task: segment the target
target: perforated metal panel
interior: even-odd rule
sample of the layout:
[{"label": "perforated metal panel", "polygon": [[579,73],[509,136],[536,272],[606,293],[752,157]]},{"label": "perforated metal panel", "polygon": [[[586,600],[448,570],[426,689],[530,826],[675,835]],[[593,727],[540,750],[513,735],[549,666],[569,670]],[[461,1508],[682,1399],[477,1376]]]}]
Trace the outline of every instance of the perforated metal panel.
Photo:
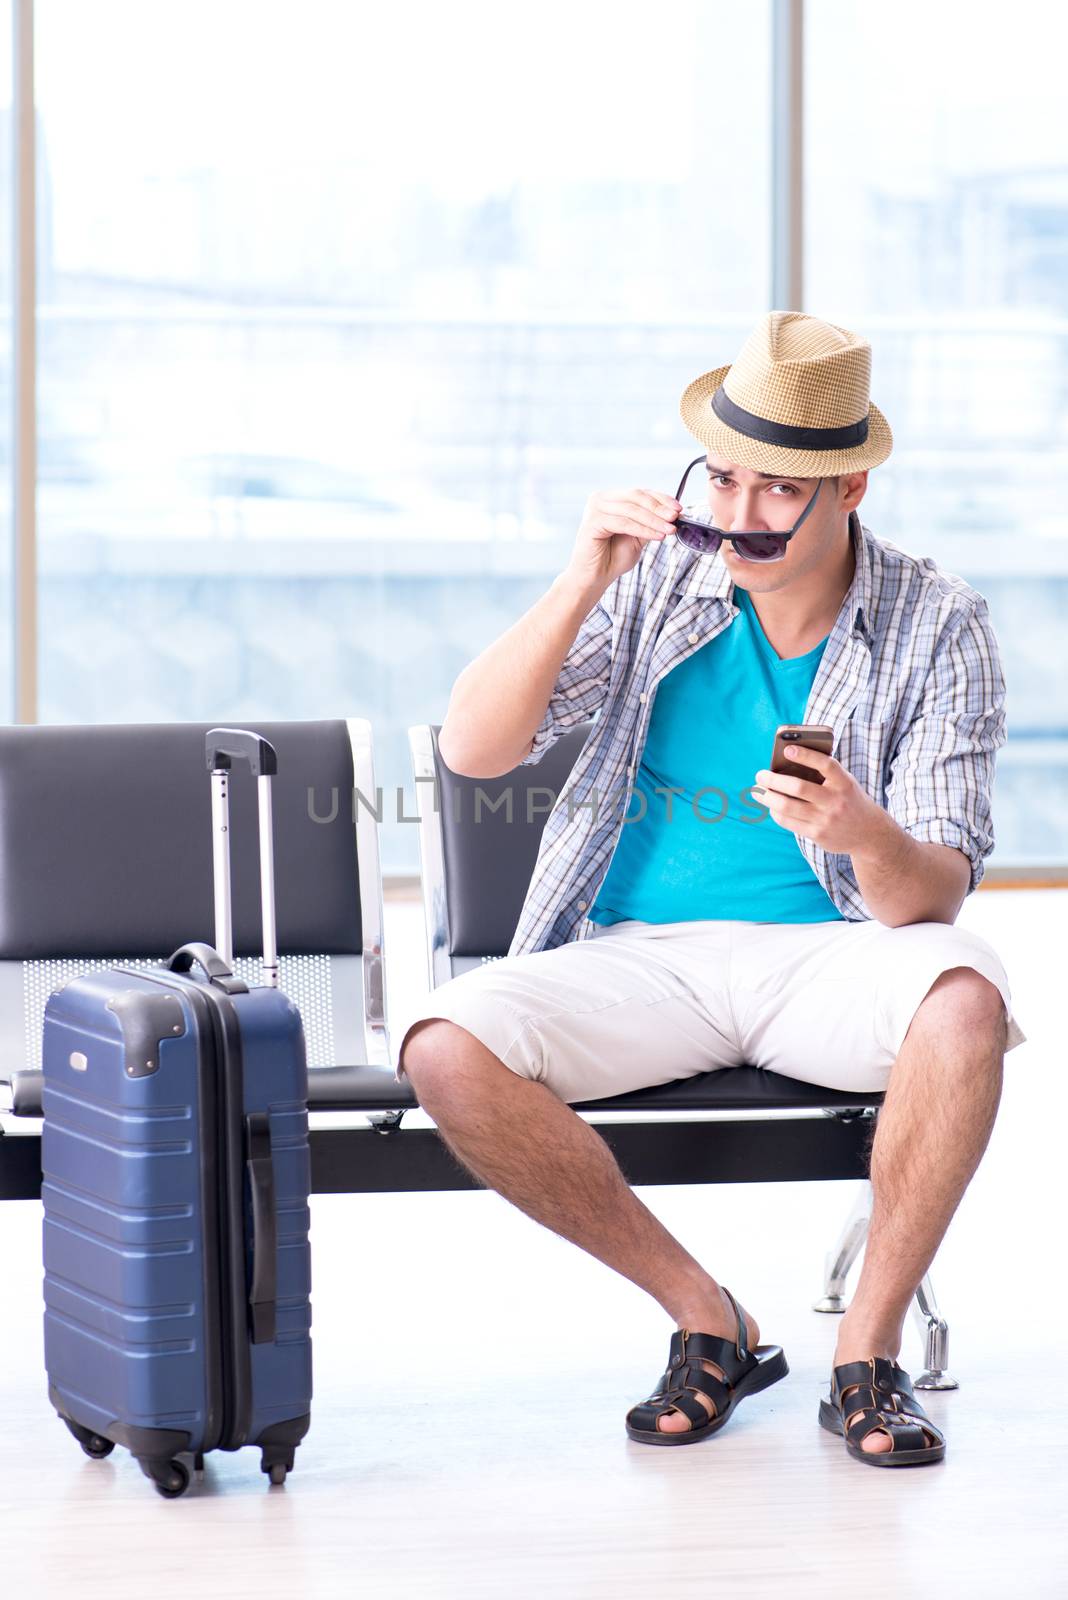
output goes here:
[{"label": "perforated metal panel", "polygon": [[[333,981],[331,958],[324,955],[282,955],[279,959],[279,986],[301,1012],[309,1067],[333,1065],[338,1061],[335,1045]],[[165,958],[43,959],[23,962],[25,1067],[40,1070],[44,1009],[50,995],[72,979],[88,971],[103,971],[119,966],[147,972],[163,965]],[[256,957],[235,957],[234,973],[252,986],[261,982],[261,964]]]}]

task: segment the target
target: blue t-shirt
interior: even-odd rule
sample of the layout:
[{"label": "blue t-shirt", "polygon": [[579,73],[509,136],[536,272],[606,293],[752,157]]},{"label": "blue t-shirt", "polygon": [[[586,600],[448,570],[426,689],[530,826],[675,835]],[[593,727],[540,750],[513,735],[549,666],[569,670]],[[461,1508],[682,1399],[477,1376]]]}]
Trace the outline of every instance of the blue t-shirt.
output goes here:
[{"label": "blue t-shirt", "polygon": [[668,673],[657,686],[641,760],[616,849],[589,916],[600,925],[631,918],[651,923],[697,920],[808,922],[844,920],[799,849],[796,834],[777,823],[751,791],[757,770],[769,768],[776,726],[802,720],[827,639],[800,657],[780,660],[764,633],[747,591],[735,584],[733,597],[740,610],[729,626]]}]

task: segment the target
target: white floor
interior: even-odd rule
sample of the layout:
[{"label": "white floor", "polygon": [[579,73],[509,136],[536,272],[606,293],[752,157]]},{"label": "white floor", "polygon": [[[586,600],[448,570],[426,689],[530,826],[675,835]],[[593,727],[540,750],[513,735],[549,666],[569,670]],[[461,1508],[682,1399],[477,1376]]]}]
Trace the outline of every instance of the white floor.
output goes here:
[{"label": "white floor", "polygon": [[[1068,1596],[1068,1400],[1064,1387],[1064,1026],[1061,1018],[1068,891],[981,892],[968,899],[959,920],[988,937],[1004,958],[1026,1042],[1008,1056],[1002,1108],[989,1149],[932,1268],[960,1390],[922,1398],[950,1442],[943,1465],[883,1472],[855,1463],[815,1421],[835,1342],[837,1319],[812,1312],[825,1257],[854,1195],[851,1183],[644,1188],[645,1202],[760,1318],[764,1339],[783,1343],[792,1369],[784,1383],[742,1405],[722,1433],[685,1450],[651,1449],[626,1439],[622,1418],[662,1372],[672,1323],[645,1294],[488,1192],[313,1198],[316,1391],[312,1428],[287,1487],[268,1491],[254,1451],[210,1457],[204,1481],[177,1503],[164,1503],[121,1450],[103,1464],[85,1459],[47,1406],[40,1356],[39,1206],[25,1202],[0,1208],[5,1270],[0,1339],[0,1415],[6,1447],[0,1473],[0,1592],[6,1597],[278,1596],[474,1600],[707,1595]],[[394,984],[424,984],[418,905],[390,904],[386,917]],[[901,1361],[916,1373],[922,1344],[911,1328]]]}]

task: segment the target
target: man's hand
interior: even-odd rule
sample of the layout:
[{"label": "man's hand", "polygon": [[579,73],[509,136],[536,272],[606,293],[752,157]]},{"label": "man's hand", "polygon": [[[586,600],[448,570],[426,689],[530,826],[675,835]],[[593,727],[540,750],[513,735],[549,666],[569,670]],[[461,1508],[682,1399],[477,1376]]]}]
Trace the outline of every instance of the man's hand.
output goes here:
[{"label": "man's hand", "polygon": [[756,773],[754,783],[767,791],[764,798],[754,794],[757,803],[765,805],[776,823],[833,853],[860,855],[877,839],[886,814],[842,765],[833,757],[798,746],[787,746],[785,754],[798,764],[810,766],[823,775],[823,784],[763,769]]},{"label": "man's hand", "polygon": [[813,768],[825,777],[822,784],[765,770],[756,773],[756,783],[768,791],[763,802],[778,824],[831,852],[849,855],[860,892],[874,917],[888,926],[930,921],[953,923],[968,889],[971,868],[964,852],[933,842],[914,839],[864,791],[852,775],[832,757],[796,746],[788,746],[785,753],[793,761]]},{"label": "man's hand", "polygon": [[675,522],[681,508],[677,500],[662,493],[639,488],[598,491],[589,497],[565,577],[579,589],[598,599],[615,580],[636,566],[649,542],[661,542],[675,532]]}]

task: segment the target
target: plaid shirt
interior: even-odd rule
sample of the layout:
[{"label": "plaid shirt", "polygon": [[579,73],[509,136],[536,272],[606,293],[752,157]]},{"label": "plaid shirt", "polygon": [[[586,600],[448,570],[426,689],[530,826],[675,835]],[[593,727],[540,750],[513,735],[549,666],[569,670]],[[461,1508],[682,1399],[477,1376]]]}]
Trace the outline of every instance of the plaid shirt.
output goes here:
[{"label": "plaid shirt", "polygon": [[[971,864],[970,893],[978,886],[994,842],[990,803],[997,749],[1005,742],[1004,677],[986,598],[958,577],[873,536],[853,512],[849,521],[856,559],[854,576],[826,643],[803,720],[833,726],[832,755],[910,836],[962,850]],[[536,763],[564,730],[599,715],[548,820],[509,954],[521,954],[592,936],[588,916],[612,857],[647,734],[656,684],[673,668],[729,626],[737,614],[732,581],[721,556],[703,557],[672,538],[648,545],[636,567],[613,582],[583,622],[560,673],[524,765]],[[847,854],[833,853],[795,833],[798,847],[843,918],[873,921]]]}]

